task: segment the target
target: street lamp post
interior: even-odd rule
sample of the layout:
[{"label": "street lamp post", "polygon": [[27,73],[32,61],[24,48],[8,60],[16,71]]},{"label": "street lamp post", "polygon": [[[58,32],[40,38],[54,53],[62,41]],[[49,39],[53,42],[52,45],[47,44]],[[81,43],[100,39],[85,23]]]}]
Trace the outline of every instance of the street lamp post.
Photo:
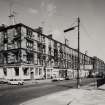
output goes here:
[{"label": "street lamp post", "polygon": [[78,60],[77,73],[77,88],[79,88],[80,83],[79,79],[79,75],[80,65],[80,18],[78,16]]},{"label": "street lamp post", "polygon": [[73,30],[77,27],[78,27],[78,59],[77,72],[77,88],[79,88],[80,83],[79,79],[79,75],[80,63],[80,18],[78,16],[77,21],[78,19],[78,25],[76,26],[74,26],[65,30],[64,31],[65,34],[67,32]]}]

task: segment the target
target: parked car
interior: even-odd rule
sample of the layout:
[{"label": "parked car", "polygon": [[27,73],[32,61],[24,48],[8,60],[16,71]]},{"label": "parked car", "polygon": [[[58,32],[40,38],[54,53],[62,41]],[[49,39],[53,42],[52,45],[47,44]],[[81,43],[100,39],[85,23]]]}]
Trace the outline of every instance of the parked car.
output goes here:
[{"label": "parked car", "polygon": [[23,85],[24,83],[24,81],[19,79],[12,79],[8,81],[8,84],[13,85]]},{"label": "parked car", "polygon": [[61,81],[65,80],[65,78],[57,77],[55,78],[53,78],[52,81]]},{"label": "parked car", "polygon": [[0,78],[0,84],[3,84],[8,83],[8,80],[4,78]]}]

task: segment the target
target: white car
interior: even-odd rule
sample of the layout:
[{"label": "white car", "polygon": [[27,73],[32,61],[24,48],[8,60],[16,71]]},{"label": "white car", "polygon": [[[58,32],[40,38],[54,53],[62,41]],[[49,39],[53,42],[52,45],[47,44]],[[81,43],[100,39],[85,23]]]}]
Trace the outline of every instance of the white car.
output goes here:
[{"label": "white car", "polygon": [[16,79],[12,79],[8,81],[8,84],[13,85],[23,85],[24,83],[24,81],[22,80]]},{"label": "white car", "polygon": [[65,78],[59,78],[60,82],[61,81],[65,80]]},{"label": "white car", "polygon": [[0,78],[0,84],[3,84],[8,83],[8,80],[4,78]]},{"label": "white car", "polygon": [[53,78],[52,81],[61,81],[65,80],[65,78],[57,77],[55,78]]}]

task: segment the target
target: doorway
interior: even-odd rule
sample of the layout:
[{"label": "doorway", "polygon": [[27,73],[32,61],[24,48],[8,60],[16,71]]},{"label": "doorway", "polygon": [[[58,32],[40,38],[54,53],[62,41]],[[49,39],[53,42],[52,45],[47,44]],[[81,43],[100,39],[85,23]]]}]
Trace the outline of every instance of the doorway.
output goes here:
[{"label": "doorway", "polygon": [[31,72],[31,79],[34,79],[34,72]]}]

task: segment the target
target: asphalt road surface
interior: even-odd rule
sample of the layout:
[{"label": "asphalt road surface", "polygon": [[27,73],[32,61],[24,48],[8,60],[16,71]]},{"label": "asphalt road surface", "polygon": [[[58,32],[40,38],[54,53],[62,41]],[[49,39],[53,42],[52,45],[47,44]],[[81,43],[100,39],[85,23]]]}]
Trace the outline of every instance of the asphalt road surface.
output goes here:
[{"label": "asphalt road surface", "polygon": [[[68,89],[72,88],[76,88],[76,80],[65,80],[63,81],[55,82],[40,84],[36,84],[24,86],[12,86],[8,88],[0,88],[0,105],[18,105],[23,102],[28,100],[42,96],[53,93],[59,91],[67,90]],[[83,85],[85,85],[86,84],[94,81],[94,79],[85,79],[80,83]]]}]

